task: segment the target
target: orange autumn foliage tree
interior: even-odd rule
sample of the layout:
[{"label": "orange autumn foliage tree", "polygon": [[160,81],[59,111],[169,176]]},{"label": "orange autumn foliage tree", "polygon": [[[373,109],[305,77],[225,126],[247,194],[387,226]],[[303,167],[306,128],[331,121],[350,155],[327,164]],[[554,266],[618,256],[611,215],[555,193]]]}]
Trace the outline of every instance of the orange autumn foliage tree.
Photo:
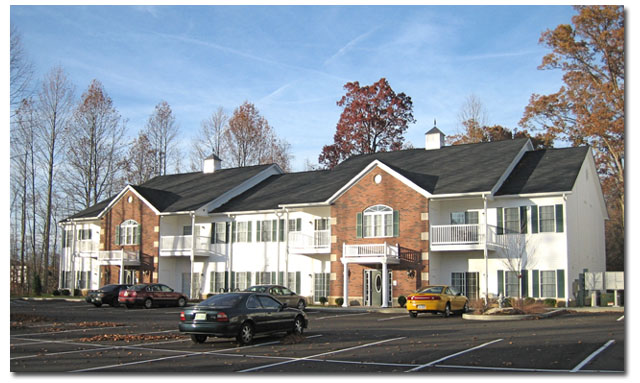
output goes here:
[{"label": "orange autumn foliage tree", "polygon": [[[611,241],[624,241],[624,231],[625,181],[624,177],[625,153],[624,95],[625,91],[624,18],[624,7],[609,5],[605,6],[576,6],[577,14],[572,19],[572,25],[564,24],[541,34],[540,42],[553,51],[544,57],[539,69],[558,69],[564,72],[563,79],[564,85],[555,93],[547,95],[532,95],[520,124],[524,128],[541,131],[553,139],[558,139],[574,145],[589,144],[593,150],[610,214],[610,220],[607,224],[607,249],[611,247]],[[614,239],[610,233],[619,233]]]}]

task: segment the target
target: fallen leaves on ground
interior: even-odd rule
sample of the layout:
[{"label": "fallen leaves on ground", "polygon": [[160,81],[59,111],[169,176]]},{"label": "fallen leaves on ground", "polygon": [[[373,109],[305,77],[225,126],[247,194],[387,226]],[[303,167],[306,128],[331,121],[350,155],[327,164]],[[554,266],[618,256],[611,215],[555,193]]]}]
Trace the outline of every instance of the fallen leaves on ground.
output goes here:
[{"label": "fallen leaves on ground", "polygon": [[99,342],[106,341],[125,342],[127,343],[137,341],[145,341],[168,340],[182,338],[183,336],[176,334],[153,335],[143,334],[137,334],[133,335],[127,334],[103,334],[90,337],[79,338],[79,341],[84,342]]}]

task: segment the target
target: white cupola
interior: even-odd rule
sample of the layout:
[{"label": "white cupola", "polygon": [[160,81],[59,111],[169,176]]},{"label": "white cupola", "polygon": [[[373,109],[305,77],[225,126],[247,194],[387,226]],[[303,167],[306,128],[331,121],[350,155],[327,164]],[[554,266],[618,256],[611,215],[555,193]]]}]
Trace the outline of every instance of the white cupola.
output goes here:
[{"label": "white cupola", "polygon": [[425,134],[425,150],[434,150],[442,148],[445,144],[445,136],[443,132],[439,130],[436,126],[436,121],[434,118],[434,127]]},{"label": "white cupola", "polygon": [[214,154],[211,155],[204,160],[203,169],[203,173],[213,173],[216,171],[221,169],[221,164],[222,160]]}]

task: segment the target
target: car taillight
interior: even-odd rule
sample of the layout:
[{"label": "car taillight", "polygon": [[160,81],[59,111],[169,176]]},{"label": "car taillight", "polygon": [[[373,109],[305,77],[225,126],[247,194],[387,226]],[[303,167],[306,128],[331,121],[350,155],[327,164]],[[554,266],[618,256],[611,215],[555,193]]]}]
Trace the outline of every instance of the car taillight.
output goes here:
[{"label": "car taillight", "polygon": [[228,322],[229,320],[227,314],[223,312],[218,312],[216,316],[216,321],[221,322]]},{"label": "car taillight", "polygon": [[184,311],[180,313],[180,319],[181,321],[185,321],[186,319]]},{"label": "car taillight", "polygon": [[135,291],[131,291],[129,295],[133,297],[136,297],[137,296],[137,292]]},{"label": "car taillight", "polygon": [[442,299],[438,296],[411,296],[407,299],[410,300],[439,300]]}]

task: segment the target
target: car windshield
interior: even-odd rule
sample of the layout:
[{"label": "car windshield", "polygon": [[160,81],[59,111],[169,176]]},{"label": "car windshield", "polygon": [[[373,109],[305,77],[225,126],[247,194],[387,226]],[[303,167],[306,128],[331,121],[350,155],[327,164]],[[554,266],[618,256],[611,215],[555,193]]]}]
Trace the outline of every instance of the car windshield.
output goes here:
[{"label": "car windshield", "polygon": [[422,293],[426,293],[441,294],[443,290],[443,286],[429,286],[417,292]]},{"label": "car windshield", "polygon": [[267,288],[264,286],[251,286],[245,291],[256,292],[265,292]]},{"label": "car windshield", "polygon": [[215,295],[206,299],[206,300],[200,303],[199,306],[220,307],[232,307],[239,303],[243,296],[239,294],[221,294],[219,295]]}]

